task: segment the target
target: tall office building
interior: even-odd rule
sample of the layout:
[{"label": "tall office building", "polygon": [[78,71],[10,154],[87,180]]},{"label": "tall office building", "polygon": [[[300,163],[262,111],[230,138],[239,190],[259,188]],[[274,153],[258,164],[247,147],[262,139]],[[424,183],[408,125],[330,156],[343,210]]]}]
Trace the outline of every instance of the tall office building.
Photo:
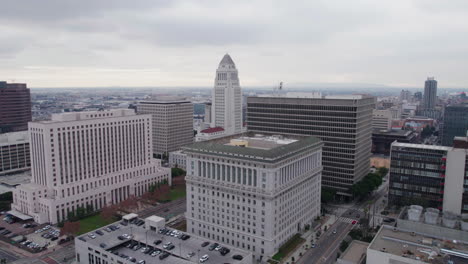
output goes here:
[{"label": "tall office building", "polygon": [[134,111],[129,109],[122,109],[109,111],[85,112],[68,113],[52,115],[52,121],[29,122],[29,129],[32,179],[30,184],[22,184],[13,191],[12,214],[24,219],[25,215],[32,217],[37,223],[56,223],[66,220],[71,213],[76,213],[78,208],[91,208],[96,211],[108,205],[119,203],[132,195],[139,196],[146,192],[151,185],[166,180],[170,181],[170,169],[161,167],[160,160],[153,159],[151,148],[152,139],[150,130],[151,126],[151,115],[136,115]]},{"label": "tall office building", "polygon": [[153,100],[142,101],[138,103],[137,110],[139,114],[151,114],[152,116],[153,153],[157,155],[169,154],[169,152],[180,150],[181,146],[190,144],[194,141],[193,118],[193,104],[184,98],[176,97],[158,97]]},{"label": "tall office building", "polygon": [[466,136],[468,132],[468,104],[462,104],[458,105],[447,106],[445,109],[443,127],[442,131],[442,145],[447,146],[452,146],[454,137],[459,136]]},{"label": "tall office building", "polygon": [[437,93],[437,81],[433,78],[435,77],[428,77],[425,83],[423,99],[423,109],[426,110],[434,110],[436,105]]},{"label": "tall office building", "polygon": [[19,131],[26,131],[28,128],[28,122],[32,120],[31,105],[30,90],[26,86],[26,84],[0,82],[0,133],[14,132]]},{"label": "tall office building", "polygon": [[369,161],[371,155],[372,113],[375,106],[375,97],[359,95],[344,96],[330,96],[313,98],[308,98],[304,96],[288,97],[247,97],[247,124],[249,131],[257,133],[278,133],[290,135],[311,135],[319,137],[324,142],[323,153],[323,175],[322,186],[334,188],[339,195],[351,196],[350,187],[369,173],[370,166]]},{"label": "tall office building", "polygon": [[[389,190],[389,203],[396,205],[406,205],[417,204],[427,207],[431,207],[450,212],[459,215],[459,214],[468,212],[468,195],[466,195],[464,190],[468,188],[468,152],[466,147],[452,147],[394,142],[391,148],[391,160]],[[466,137],[458,140],[466,142]]]},{"label": "tall office building", "polygon": [[226,54],[221,61],[216,72],[215,83],[212,95],[212,116],[211,114],[212,127],[222,127],[225,131],[226,135],[241,133],[243,125],[242,122],[242,95],[239,81],[238,72],[234,63],[230,56]]},{"label": "tall office building", "polygon": [[187,213],[187,231],[206,238],[216,240],[222,243],[253,252],[255,258],[270,257],[291,237],[308,226],[310,228],[314,218],[320,214],[322,142],[314,137],[290,138],[245,133],[246,134],[196,143],[184,148],[187,158]]}]

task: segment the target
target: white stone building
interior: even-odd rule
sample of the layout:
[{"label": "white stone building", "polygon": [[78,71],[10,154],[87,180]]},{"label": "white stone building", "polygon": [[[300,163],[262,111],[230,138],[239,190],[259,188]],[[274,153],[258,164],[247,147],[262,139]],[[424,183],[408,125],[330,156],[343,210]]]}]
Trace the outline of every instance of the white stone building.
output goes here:
[{"label": "white stone building", "polygon": [[167,154],[173,151],[179,150],[181,146],[187,145],[193,143],[194,139],[193,120],[193,104],[185,98],[172,96],[164,96],[160,97],[157,97],[151,100],[142,101],[138,103],[137,110],[139,114],[151,114],[153,119],[152,125],[153,147],[153,153],[158,155]]},{"label": "white stone building", "polygon": [[235,247],[253,252],[256,259],[263,257],[271,257],[286,241],[312,223],[313,219],[320,214],[321,179],[322,167],[322,142],[313,136],[294,139],[277,136],[266,136],[250,134],[245,134],[197,143],[184,148],[187,158],[187,210],[186,214],[188,231],[200,236],[216,240]]},{"label": "white stone building", "polygon": [[29,122],[29,132],[30,138],[32,179],[30,184],[21,185],[14,190],[13,195],[12,213],[19,212],[33,217],[37,223],[56,223],[67,219],[70,212],[74,212],[80,207],[98,210],[107,205],[118,203],[132,195],[140,196],[147,191],[150,185],[163,180],[170,180],[170,169],[161,167],[160,160],[152,159],[151,115],[136,115],[134,111],[129,109],[107,111],[68,113],[52,115],[52,121]]},{"label": "white stone building", "polygon": [[242,94],[238,76],[238,72],[234,63],[230,56],[226,54],[221,61],[216,72],[215,83],[212,95],[212,113],[211,117],[212,127],[222,127],[226,131],[226,135],[241,133],[243,127],[242,120]]},{"label": "white stone building", "polygon": [[180,150],[178,151],[170,152],[169,155],[169,166],[173,168],[178,167],[176,168],[180,168],[186,170],[186,163],[187,155]]}]

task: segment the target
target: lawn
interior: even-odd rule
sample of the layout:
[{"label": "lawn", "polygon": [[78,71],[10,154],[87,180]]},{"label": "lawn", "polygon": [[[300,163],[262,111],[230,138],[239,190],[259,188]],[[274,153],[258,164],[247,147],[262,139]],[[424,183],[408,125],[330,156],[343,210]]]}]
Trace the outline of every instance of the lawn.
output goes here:
[{"label": "lawn", "polygon": [[278,251],[278,253],[273,256],[272,259],[280,261],[278,260],[280,260],[286,256],[294,250],[306,240],[302,238],[301,238],[299,234],[296,234],[282,246],[281,247]]},{"label": "lawn", "polygon": [[96,215],[90,216],[86,218],[79,220],[80,224],[80,229],[78,233],[78,235],[92,231],[101,227],[112,223],[116,221],[115,219],[109,221],[102,219],[102,217],[98,214]]},{"label": "lawn", "polygon": [[186,189],[184,185],[182,188],[178,187],[175,188],[170,190],[169,196],[169,200],[174,200],[185,197],[186,195]]}]

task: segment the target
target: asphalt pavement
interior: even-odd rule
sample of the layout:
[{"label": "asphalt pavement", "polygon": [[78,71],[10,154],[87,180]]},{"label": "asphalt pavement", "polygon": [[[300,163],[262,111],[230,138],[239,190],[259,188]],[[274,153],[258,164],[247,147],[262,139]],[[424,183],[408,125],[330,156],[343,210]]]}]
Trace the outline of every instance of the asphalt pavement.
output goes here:
[{"label": "asphalt pavement", "polygon": [[6,263],[10,263],[18,259],[19,259],[19,257],[12,253],[1,248],[0,249],[0,260],[3,259],[7,260],[6,261]]}]

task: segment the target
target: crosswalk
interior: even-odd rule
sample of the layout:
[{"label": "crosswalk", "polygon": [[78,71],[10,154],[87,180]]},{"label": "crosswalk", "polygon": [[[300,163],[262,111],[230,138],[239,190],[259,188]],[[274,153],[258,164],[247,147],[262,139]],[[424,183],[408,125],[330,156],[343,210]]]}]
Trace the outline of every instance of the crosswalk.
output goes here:
[{"label": "crosswalk", "polygon": [[339,221],[346,223],[352,223],[352,222],[357,220],[353,219],[344,217],[339,217],[338,220]]}]

